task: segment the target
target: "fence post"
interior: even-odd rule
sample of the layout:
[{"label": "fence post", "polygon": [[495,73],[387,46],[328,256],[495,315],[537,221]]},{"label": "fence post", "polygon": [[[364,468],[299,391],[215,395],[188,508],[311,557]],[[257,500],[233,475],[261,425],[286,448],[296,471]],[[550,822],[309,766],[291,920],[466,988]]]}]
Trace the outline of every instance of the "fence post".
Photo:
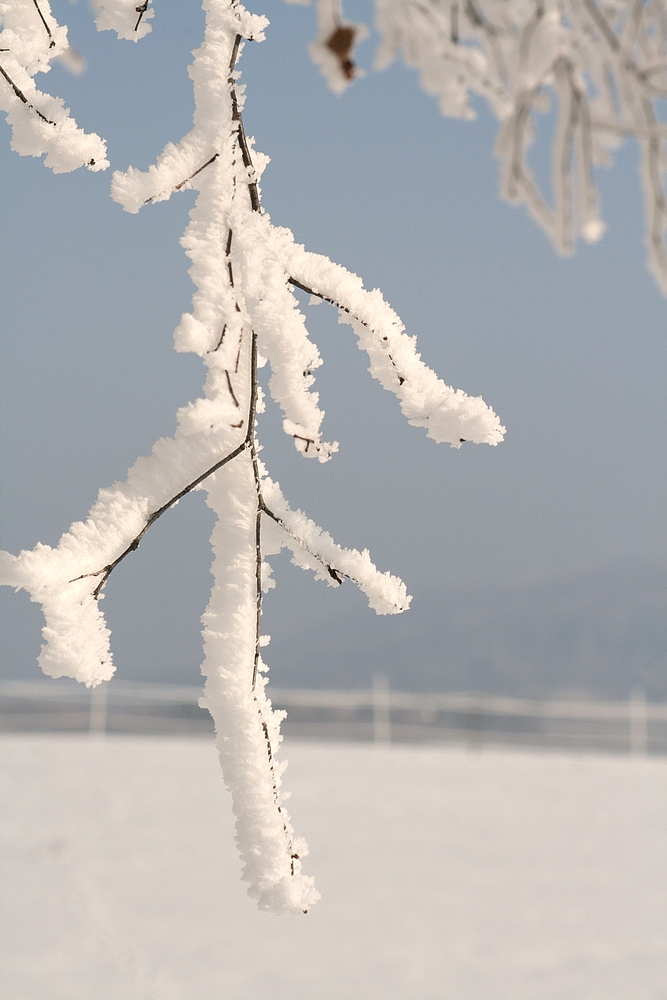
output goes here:
[{"label": "fence post", "polygon": [[89,724],[89,738],[99,737],[103,738],[106,732],[107,710],[107,695],[108,691],[107,682],[102,682],[96,687],[91,689]]},{"label": "fence post", "polygon": [[384,673],[375,673],[373,677],[372,700],[374,742],[379,743],[387,743],[391,741],[391,700],[388,679]]},{"label": "fence post", "polygon": [[645,755],[647,751],[647,716],[646,693],[642,687],[636,687],[631,694],[629,704],[629,723],[630,751],[632,755]]},{"label": "fence post", "polygon": [[484,715],[485,711],[485,699],[483,695],[478,693],[470,693],[468,706],[465,717],[466,743],[468,750],[481,750],[484,737],[485,719]]}]

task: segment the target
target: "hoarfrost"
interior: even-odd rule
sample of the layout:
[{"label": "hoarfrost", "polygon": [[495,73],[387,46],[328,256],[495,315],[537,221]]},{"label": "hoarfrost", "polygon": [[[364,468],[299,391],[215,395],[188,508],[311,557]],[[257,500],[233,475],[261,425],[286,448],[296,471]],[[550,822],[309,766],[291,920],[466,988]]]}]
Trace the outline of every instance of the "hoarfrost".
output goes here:
[{"label": "hoarfrost", "polygon": [[[288,547],[294,563],[334,587],[346,578],[356,583],[378,615],[406,611],[411,600],[401,579],[375,568],[367,550],[344,549],[300,510],[292,510],[257,455],[256,416],[264,407],[256,370],[267,361],[271,369],[269,390],[284,412],[283,428],[302,456],[328,462],[339,446],[321,438],[322,413],[314,386],[314,372],[322,362],[294,293],[295,286],[335,305],[369,356],[371,375],[397,396],[404,415],[436,441],[459,447],[463,439],[497,445],[505,432],[494,412],[481,400],[447,386],[419,359],[414,342],[378,290],[366,291],[359,277],[294,243],[291,231],[273,226],[261,207],[259,182],[267,160],[245,135],[242,118],[244,96],[236,66],[245,40],[261,41],[267,20],[228,0],[204,0],[207,31],[190,69],[196,104],[193,129],[177,144],[169,143],[148,171],[130,170],[113,174],[112,197],[131,213],[189,187],[199,192],[182,240],[195,286],[191,312],[183,316],[174,336],[176,350],[198,353],[208,370],[203,395],[178,411],[175,437],[158,439],[150,456],[137,459],[124,481],[101,491],[85,522],[75,522],[54,548],[41,544],[16,556],[0,552],[0,582],[26,590],[47,618],[39,664],[52,677],[70,676],[92,687],[114,675],[109,632],[98,602],[114,568],[137,547],[154,522],[190,490],[202,488],[218,520],[212,534],[214,586],[203,620],[205,689],[201,702],[213,716],[224,779],[232,795],[243,874],[259,907],[274,912],[307,910],[319,897],[312,880],[300,871],[307,848],[294,834],[280,788],[284,763],[277,761],[282,713],[274,712],[266,693],[266,668],[259,651],[269,638],[260,635],[261,594],[275,585],[266,557]],[[150,10],[119,1],[96,4],[99,28],[114,28],[122,38],[146,35]],[[12,30],[25,31],[24,66],[42,68],[48,54],[26,19],[31,5],[21,3]],[[57,29],[56,55],[66,49],[65,29]],[[79,140],[72,138],[64,153],[73,157]]]},{"label": "hoarfrost", "polygon": [[49,72],[51,61],[56,58],[72,61],[67,38],[67,29],[57,24],[51,12],[48,0],[15,0],[1,4],[2,29],[0,36],[0,109],[6,112],[12,131],[11,148],[22,155],[45,156],[45,164],[56,173],[68,172],[84,165],[95,172],[109,167],[105,142],[96,134],[86,134],[71,117],[62,100],[37,90],[33,78],[39,72]]}]

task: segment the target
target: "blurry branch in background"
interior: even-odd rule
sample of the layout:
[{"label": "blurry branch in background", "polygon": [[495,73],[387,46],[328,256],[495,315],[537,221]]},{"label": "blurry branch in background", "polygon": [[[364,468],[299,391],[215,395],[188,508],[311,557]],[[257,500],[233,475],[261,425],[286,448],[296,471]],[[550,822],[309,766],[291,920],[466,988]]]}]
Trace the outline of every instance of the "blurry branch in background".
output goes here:
[{"label": "blurry branch in background", "polygon": [[[661,102],[667,99],[667,7],[664,0],[430,0],[375,0],[376,27],[381,38],[375,68],[384,69],[400,52],[407,66],[418,69],[423,90],[437,98],[442,115],[471,119],[476,116],[470,101],[482,97],[501,124],[495,152],[500,162],[500,194],[512,204],[523,204],[560,253],[571,254],[578,238],[594,243],[604,232],[593,168],[611,165],[613,154],[626,137],[638,141],[641,152],[641,178],[645,207],[648,266],[663,293],[667,294],[667,195],[665,190],[667,123],[660,118]],[[337,0],[316,0],[319,34],[310,51],[334,92],[341,93],[358,74],[332,55],[343,30],[347,32],[346,60],[353,42],[363,37],[358,26],[344,24]],[[537,138],[539,116],[548,116],[556,106],[551,158],[551,199],[539,186],[530,167],[529,153]]]},{"label": "blurry branch in background", "polygon": [[352,52],[355,44],[367,37],[368,31],[364,25],[343,22],[340,0],[319,0],[316,4],[318,27],[317,39],[309,47],[309,51],[314,64],[318,65],[332,91],[338,94],[342,93],[353,80],[364,75],[352,59]]}]

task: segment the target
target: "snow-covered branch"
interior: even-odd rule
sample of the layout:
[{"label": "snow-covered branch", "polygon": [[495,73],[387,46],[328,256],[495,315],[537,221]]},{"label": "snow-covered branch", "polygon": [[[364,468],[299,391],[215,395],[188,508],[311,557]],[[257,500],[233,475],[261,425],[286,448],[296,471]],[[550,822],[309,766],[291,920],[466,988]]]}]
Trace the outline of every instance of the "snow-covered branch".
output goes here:
[{"label": "snow-covered branch", "polygon": [[496,445],[503,439],[505,429],[492,409],[479,397],[471,397],[446,385],[422,361],[416,350],[416,338],[407,336],[399,317],[384,300],[380,290],[366,291],[358,277],[320,255],[306,252],[303,247],[285,240],[285,254],[292,284],[335,305],[339,310],[339,322],[351,324],[358,338],[360,349],[365,350],[371,362],[369,370],[385,389],[394,392],[399,399],[402,411],[412,425],[426,427],[428,436],[439,443],[446,442],[456,448],[466,441]]},{"label": "snow-covered branch", "polygon": [[368,550],[345,549],[336,544],[329,534],[317,525],[299,510],[293,512],[285,500],[278,484],[270,479],[265,471],[261,481],[261,509],[281,530],[268,533],[265,529],[263,550],[265,555],[277,554],[283,546],[292,550],[294,564],[304,569],[311,569],[318,579],[326,581],[330,585],[341,585],[343,576],[353,581],[368,598],[370,607],[378,614],[397,614],[407,609],[411,600],[402,581],[389,573],[380,573],[371,561]]},{"label": "snow-covered branch", "polygon": [[[302,512],[292,510],[260,461],[255,419],[264,407],[257,369],[268,361],[271,368],[269,390],[284,412],[283,428],[303,457],[328,461],[339,445],[321,440],[322,419],[313,373],[321,363],[291,285],[305,288],[337,305],[342,319],[352,325],[370,359],[372,375],[396,394],[409,422],[426,428],[430,437],[458,446],[465,440],[498,444],[505,430],[483,401],[447,387],[421,360],[400,321],[377,290],[367,293],[358,277],[295,244],[291,232],[273,226],[261,206],[259,181],[267,161],[245,134],[242,113],[245,96],[236,65],[245,40],[262,40],[266,19],[250,14],[234,0],[204,0],[207,32],[189,71],[195,88],[194,128],[177,144],[169,143],[148,170],[113,174],[112,197],[131,213],[189,187],[199,192],[183,240],[195,289],[191,311],[183,316],[174,335],[176,350],[198,353],[208,370],[202,396],[178,411],[175,437],[159,439],[148,458],[139,458],[124,481],[101,491],[85,522],[74,522],[55,548],[41,544],[16,556],[0,552],[0,582],[26,590],[43,608],[46,620],[40,665],[52,677],[70,676],[92,687],[114,673],[108,631],[98,603],[115,567],[138,547],[145,533],[173,504],[193,489],[203,488],[218,520],[212,535],[214,587],[203,619],[206,681],[202,702],[213,716],[224,777],[232,796],[245,878],[260,907],[276,912],[305,910],[319,898],[311,879],[300,872],[306,845],[295,839],[280,791],[283,766],[276,759],[281,718],[266,696],[260,632],[262,592],[273,584],[264,556],[290,547],[294,563],[336,586],[348,578],[359,586],[378,615],[406,611],[410,601],[402,580],[376,569],[367,550],[344,549]],[[147,34],[149,8],[116,1],[98,5],[98,26],[132,38]]]},{"label": "snow-covered branch", "polygon": [[120,39],[137,42],[153,30],[149,22],[154,16],[154,12],[150,5],[150,0],[102,0],[91,0],[91,4],[97,15],[96,26],[99,31],[108,30],[114,31]]},{"label": "snow-covered branch", "polygon": [[105,170],[108,166],[105,141],[95,134],[87,134],[79,128],[61,99],[41,92],[36,88],[33,77],[39,72],[48,73],[52,60],[68,53],[67,29],[56,23],[47,0],[14,0],[1,4],[2,29],[0,33],[0,109],[7,113],[7,120],[12,129],[11,148],[22,155],[40,156],[45,154],[45,164],[56,173],[68,172],[84,165],[92,171]]}]

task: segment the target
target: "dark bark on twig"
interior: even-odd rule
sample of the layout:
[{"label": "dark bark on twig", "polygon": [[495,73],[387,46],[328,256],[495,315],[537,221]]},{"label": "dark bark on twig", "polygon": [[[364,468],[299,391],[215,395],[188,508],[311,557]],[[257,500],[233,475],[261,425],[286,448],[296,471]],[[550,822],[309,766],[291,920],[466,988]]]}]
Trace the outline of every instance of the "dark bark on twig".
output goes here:
[{"label": "dark bark on twig", "polygon": [[298,538],[286,525],[281,517],[273,512],[266,504],[263,498],[260,495],[260,509],[276,523],[288,534],[310,555],[318,561],[321,565],[325,567],[330,576],[338,585],[342,585],[343,581],[342,576],[352,580],[353,578],[339,570],[335,569],[320,556],[310,548],[306,544],[303,540]]},{"label": "dark bark on twig", "polygon": [[135,11],[139,16],[134,27],[134,31],[137,31],[142,19],[148,8],[150,0],[144,0],[144,3],[136,7]]},{"label": "dark bark on twig", "polygon": [[[93,592],[93,596],[97,599],[112,572],[131,552],[136,551],[142,539],[151,526],[170,508],[214,473],[228,464],[249,448],[254,452],[254,424],[256,408],[256,387],[250,399],[247,431],[244,440],[229,454],[205,471],[149,516],[143,528],[121,554],[112,562],[97,572],[87,573],[75,578],[71,582],[89,577],[93,577],[102,575],[102,579]],[[252,366],[254,370],[253,384],[256,384],[256,344],[253,336],[253,353]],[[232,391],[235,402],[239,405]]]},{"label": "dark bark on twig", "polygon": [[200,475],[149,516],[143,528],[121,554],[112,562],[99,571],[84,574],[71,580],[70,583],[84,578],[102,575],[102,579],[93,592],[93,596],[97,599],[112,572],[131,552],[136,551],[142,539],[151,526],[168,510],[182,498],[215,472],[226,465],[248,448],[248,434],[246,434],[245,440],[230,453]]},{"label": "dark bark on twig", "polygon": [[27,98],[10,77],[2,66],[0,66],[0,73],[5,79],[11,87],[17,97],[29,108],[34,111],[36,115],[46,123],[55,127],[56,123],[49,119],[30,103]]},{"label": "dark bark on twig", "polygon": [[[287,279],[289,283],[305,292],[331,304],[351,316],[368,329],[372,329],[361,318],[353,314],[350,309],[333,299],[317,291],[312,289],[300,282],[291,275]],[[400,372],[391,354],[387,350],[387,356],[395,371],[400,386],[407,380]],[[308,441],[310,439],[302,438],[300,439]],[[300,437],[298,434],[293,437]],[[384,336],[383,340],[388,339]]]},{"label": "dark bark on twig", "polygon": [[[236,35],[230,62],[228,84],[229,82],[232,105],[232,120],[238,123],[237,134],[244,165],[249,172],[254,170],[252,161],[245,133],[242,117],[239,107],[233,76],[234,69],[238,56],[242,35]],[[248,186],[252,209],[257,212],[261,211],[260,200],[256,181],[248,180]]]},{"label": "dark bark on twig", "polygon": [[[205,163],[198,168],[190,175],[182,181],[177,184],[173,189],[175,191],[181,190],[186,184],[201,172],[208,166],[212,164],[218,157],[220,153],[216,153],[208,159]],[[154,200],[155,196],[151,196],[142,203],[145,204],[149,204]]]},{"label": "dark bark on twig", "polygon": [[261,533],[261,513],[266,509],[261,494],[261,483],[254,431],[258,390],[257,365],[257,338],[253,330],[251,350],[250,405],[249,410],[249,434],[248,438],[256,495],[255,524],[255,579],[256,595],[255,644],[251,688],[259,716],[265,742],[275,804],[280,815],[290,857],[290,871],[293,876],[295,872],[294,861],[300,857],[294,851],[291,836],[282,813],[275,769],[274,754],[267,722],[263,717],[261,707],[255,693],[260,661],[261,608],[262,598],[261,580],[262,566]]},{"label": "dark bark on twig", "polygon": [[[255,173],[248,145],[233,78],[234,68],[238,57],[242,35],[237,35],[234,43],[230,60],[228,81],[232,105],[232,119],[237,125],[236,131],[244,165],[249,173]],[[216,152],[209,159],[190,175],[174,186],[171,190],[177,191],[183,188],[186,184],[217,159],[220,154]],[[257,181],[248,179],[248,188],[253,211],[261,211]],[[143,204],[147,204],[153,201],[156,196],[152,196],[145,200]],[[135,31],[148,4],[148,0],[135,27]],[[136,8],[138,12],[141,8]]]},{"label": "dark bark on twig", "polygon": [[38,0],[33,0],[34,5],[37,11],[45,29],[50,40],[49,48],[53,48],[56,44],[51,31],[41,10],[37,1]]},{"label": "dark bark on twig", "polygon": [[[96,572],[83,574],[69,582],[89,577],[102,575],[102,579],[93,592],[93,596],[97,599],[113,570],[132,552],[138,548],[141,540],[152,525],[171,507],[214,473],[228,464],[249,448],[254,449],[254,425],[256,409],[256,389],[251,394],[248,411],[248,425],[244,439],[235,449],[204,472],[149,516],[143,528],[121,554],[111,563]],[[256,386],[256,342],[253,334],[253,350],[251,366],[253,370],[252,383]]]},{"label": "dark bark on twig", "polygon": [[236,396],[233,389],[229,372],[226,368],[225,373],[228,385],[228,389],[233,401],[237,408],[240,408],[240,405]]},{"label": "dark bark on twig", "polygon": [[200,167],[196,170],[185,180],[176,185],[175,190],[180,190],[188,181],[192,179],[196,176],[208,166],[214,162],[218,157],[220,153],[216,153]]},{"label": "dark bark on twig", "polygon": [[[255,518],[255,578],[256,592],[255,596],[256,612],[255,643],[251,689],[255,690],[259,666],[260,650],[261,604],[262,591],[261,586],[262,555],[261,546],[261,484],[254,432],[254,426],[258,389],[257,366],[257,337],[253,330],[251,352],[251,383],[250,387],[252,424],[249,444],[253,473],[256,499]],[[268,730],[265,731],[270,762],[272,758],[270,742],[268,736]]]}]

